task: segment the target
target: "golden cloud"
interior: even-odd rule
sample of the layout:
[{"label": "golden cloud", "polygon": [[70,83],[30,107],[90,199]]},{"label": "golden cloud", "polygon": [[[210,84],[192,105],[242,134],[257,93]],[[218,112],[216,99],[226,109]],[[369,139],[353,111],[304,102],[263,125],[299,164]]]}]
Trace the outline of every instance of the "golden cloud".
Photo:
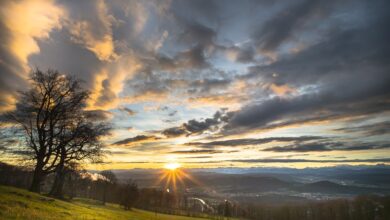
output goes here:
[{"label": "golden cloud", "polygon": [[11,41],[7,44],[11,52],[20,60],[21,64],[26,72],[21,74],[22,77],[26,75],[29,69],[27,65],[27,60],[30,55],[40,51],[37,41],[39,39],[47,39],[52,29],[61,27],[61,20],[66,14],[62,7],[54,4],[54,1],[48,0],[26,0],[22,1],[9,1],[1,10],[1,14],[5,24],[12,36]]},{"label": "golden cloud", "polygon": [[101,109],[105,110],[112,109],[118,106],[121,101],[118,96],[120,92],[122,92],[124,85],[124,81],[132,77],[134,73],[142,67],[139,61],[134,57],[130,55],[124,55],[115,62],[109,63],[104,67],[94,76],[94,80],[90,99],[88,103],[88,109]]},{"label": "golden cloud", "polygon": [[227,107],[232,110],[237,109],[242,105],[243,101],[247,100],[247,97],[233,95],[231,94],[215,94],[217,95],[212,95],[197,97],[192,97],[188,99],[188,101],[193,107],[204,106]]},{"label": "golden cloud", "polygon": [[129,96],[122,98],[122,101],[128,103],[135,104],[133,103],[150,102],[161,102],[167,100],[168,96],[168,94],[167,92],[155,91],[147,91],[147,92],[133,96]]},{"label": "golden cloud", "polygon": [[291,87],[286,84],[282,85],[277,85],[273,83],[271,84],[267,87],[277,95],[282,96],[284,96],[289,94],[293,94],[297,93],[297,90]]}]

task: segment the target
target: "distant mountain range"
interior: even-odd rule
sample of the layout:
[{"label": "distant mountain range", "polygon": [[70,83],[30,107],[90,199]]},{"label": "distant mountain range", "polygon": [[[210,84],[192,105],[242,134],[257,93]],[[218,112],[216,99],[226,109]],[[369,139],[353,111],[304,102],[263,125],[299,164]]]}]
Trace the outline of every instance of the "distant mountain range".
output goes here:
[{"label": "distant mountain range", "polygon": [[[273,192],[278,193],[282,192],[311,193],[337,195],[379,194],[390,194],[390,166],[343,166],[341,167],[313,168],[301,169],[279,168],[239,168],[193,169],[183,170],[193,178],[193,180],[184,178],[177,182],[178,187],[193,188],[199,188],[206,187],[221,193],[237,194],[242,193],[262,193]],[[159,180],[163,171],[152,169],[134,169],[132,170],[114,170],[119,179],[123,181],[130,178],[137,182],[140,186],[147,187],[165,187],[167,182]]]}]

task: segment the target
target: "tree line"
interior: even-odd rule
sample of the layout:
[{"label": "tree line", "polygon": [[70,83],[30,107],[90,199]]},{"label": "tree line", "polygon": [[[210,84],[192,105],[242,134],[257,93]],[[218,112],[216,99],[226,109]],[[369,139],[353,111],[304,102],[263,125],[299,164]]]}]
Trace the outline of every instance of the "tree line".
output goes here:
[{"label": "tree line", "polygon": [[[70,200],[74,198],[85,198],[100,201],[103,206],[107,203],[112,203],[121,205],[125,210],[129,210],[134,207],[152,211],[174,214],[179,214],[183,215],[191,208],[187,198],[184,194],[176,192],[171,192],[158,188],[139,188],[137,184],[130,179],[119,181],[113,172],[107,170],[93,173],[80,169],[74,169],[66,168],[63,183],[63,198]],[[34,175],[34,171],[24,167],[15,166],[0,162],[0,184],[18,187],[28,189],[31,181]],[[56,173],[46,175],[45,182],[42,186],[42,193],[50,192],[50,187],[56,180]],[[194,211],[193,215],[197,214]]]}]

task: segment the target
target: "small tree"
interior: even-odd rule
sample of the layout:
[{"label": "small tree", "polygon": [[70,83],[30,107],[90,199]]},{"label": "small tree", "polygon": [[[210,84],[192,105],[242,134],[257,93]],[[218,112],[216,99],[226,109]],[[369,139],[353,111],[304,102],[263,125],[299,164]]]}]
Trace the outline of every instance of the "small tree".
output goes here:
[{"label": "small tree", "polygon": [[232,207],[231,203],[227,200],[225,200],[224,209],[224,216],[227,217],[231,217],[232,215]]},{"label": "small tree", "polygon": [[121,195],[121,204],[124,208],[126,210],[131,210],[131,209],[136,203],[139,197],[139,192],[137,184],[129,180],[127,184],[123,186],[123,190],[120,192],[124,193]]},{"label": "small tree", "polygon": [[110,186],[115,186],[117,182],[117,179],[115,175],[112,171],[106,170],[101,172],[100,171],[100,175],[102,175],[104,177],[103,182],[103,196],[102,200],[103,206],[107,201],[107,196],[108,190]]},{"label": "small tree", "polygon": [[95,157],[101,155],[101,145],[98,138],[108,132],[108,126],[102,123],[96,123],[92,119],[87,117],[84,110],[85,103],[89,96],[88,92],[82,89],[79,82],[71,77],[59,74],[57,71],[49,70],[45,73],[36,68],[31,74],[31,88],[27,91],[21,92],[14,111],[9,113],[7,117],[19,125],[17,130],[25,137],[25,142],[28,152],[29,150],[28,159],[34,160],[34,171],[30,191],[39,192],[41,184],[47,175],[53,172],[57,172],[56,179],[56,188],[62,187],[63,179],[58,179],[66,167],[73,162]]}]

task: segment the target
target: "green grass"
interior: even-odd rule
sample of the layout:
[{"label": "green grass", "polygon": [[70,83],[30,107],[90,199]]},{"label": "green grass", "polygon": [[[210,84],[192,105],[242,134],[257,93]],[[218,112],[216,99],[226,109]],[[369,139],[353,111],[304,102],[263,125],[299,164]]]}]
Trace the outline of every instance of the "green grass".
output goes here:
[{"label": "green grass", "polygon": [[135,209],[128,211],[123,210],[118,205],[110,204],[104,206],[95,201],[79,199],[71,202],[57,200],[24,190],[12,187],[0,186],[0,219],[71,219],[94,219],[98,220],[103,219],[113,219],[150,220],[199,220],[202,218],[196,218],[180,216],[162,214],[146,211]]}]

